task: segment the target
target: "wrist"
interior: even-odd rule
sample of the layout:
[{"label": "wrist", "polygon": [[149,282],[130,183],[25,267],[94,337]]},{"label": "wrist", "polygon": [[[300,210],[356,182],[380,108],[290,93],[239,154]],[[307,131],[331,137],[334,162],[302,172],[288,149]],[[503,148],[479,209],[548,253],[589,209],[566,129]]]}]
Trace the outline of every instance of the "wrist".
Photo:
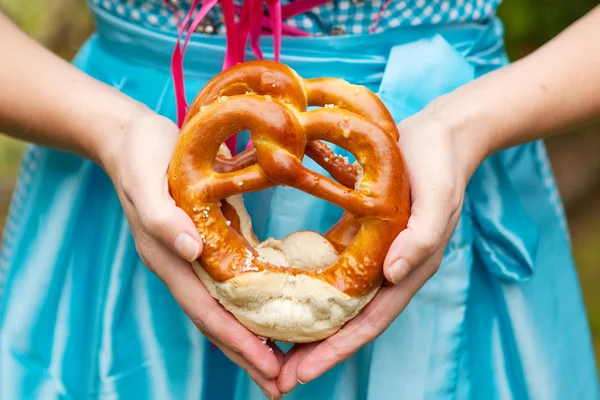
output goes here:
[{"label": "wrist", "polygon": [[140,119],[158,117],[158,115],[141,103],[134,101],[130,101],[121,106],[112,108],[115,112],[111,115],[103,117],[104,121],[96,125],[98,128],[93,136],[96,140],[92,140],[87,151],[91,155],[90,158],[99,165],[112,177],[118,157],[119,151],[128,133],[132,128]]},{"label": "wrist", "polygon": [[471,103],[462,100],[459,92],[453,92],[438,98],[429,104],[422,112],[422,118],[440,126],[440,131],[449,136],[449,141],[454,144],[456,154],[460,156],[466,176],[470,177],[478,166],[490,155],[496,151],[491,135],[490,123],[479,103]]}]

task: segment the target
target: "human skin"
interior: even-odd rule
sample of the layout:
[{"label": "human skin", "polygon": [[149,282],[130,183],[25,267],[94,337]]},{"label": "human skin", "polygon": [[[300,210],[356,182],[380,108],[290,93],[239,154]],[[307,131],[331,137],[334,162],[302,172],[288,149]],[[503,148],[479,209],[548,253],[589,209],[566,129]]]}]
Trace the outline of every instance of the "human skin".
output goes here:
[{"label": "human skin", "polygon": [[400,144],[406,159],[411,185],[411,215],[407,229],[399,234],[388,253],[384,266],[385,277],[392,285],[382,288],[361,314],[333,336],[321,342],[296,346],[285,356],[285,363],[277,380],[282,393],[290,392],[299,382],[308,382],[318,377],[380,335],[406,307],[414,295],[438,269],[445,249],[459,219],[466,186],[474,171],[485,158],[498,151],[555,134],[566,133],[583,124],[592,122],[600,116],[600,54],[592,38],[600,36],[600,6],[596,8],[534,53],[510,65],[488,74],[434,101],[418,113],[399,124]]},{"label": "human skin", "polygon": [[172,121],[154,113],[142,104],[85,74],[39,45],[28,37],[0,12],[0,132],[25,140],[79,155],[98,163],[111,178],[132,231],[138,253],[146,266],[162,280],[201,332],[233,361],[248,372],[252,379],[271,397],[280,397],[274,378],[278,377],[283,355],[276,347],[272,353],[258,337],[245,328],[210,295],[193,271],[189,261],[196,259],[202,249],[202,243],[193,223],[184,211],[177,207],[167,191],[167,168],[180,130]]},{"label": "human skin", "polygon": [[[211,297],[195,275],[188,261],[196,258],[202,250],[200,238],[188,216],[174,204],[167,190],[166,172],[179,130],[171,121],[154,113],[143,105],[112,88],[91,78],[35,43],[0,14],[0,54],[4,55],[0,69],[0,131],[21,139],[80,155],[100,165],[112,179],[133,233],[138,252],[147,267],[160,277],[199,329],[231,359],[247,371],[252,379],[271,397],[277,398],[293,389],[299,381],[307,382],[318,377],[382,333],[402,311],[414,295],[439,267],[446,246],[459,218],[466,185],[477,166],[489,155],[506,148],[568,130],[600,116],[600,56],[591,39],[600,35],[600,11],[598,7],[549,43],[526,58],[485,76],[436,100],[419,113],[400,124],[401,138],[399,144],[405,156],[410,178],[412,205],[408,227],[397,237],[386,258],[384,273],[391,284],[384,287],[362,313],[338,333],[325,341],[295,347],[285,356],[278,351],[272,353],[258,338],[243,327]],[[425,152],[429,157],[415,157]]]}]

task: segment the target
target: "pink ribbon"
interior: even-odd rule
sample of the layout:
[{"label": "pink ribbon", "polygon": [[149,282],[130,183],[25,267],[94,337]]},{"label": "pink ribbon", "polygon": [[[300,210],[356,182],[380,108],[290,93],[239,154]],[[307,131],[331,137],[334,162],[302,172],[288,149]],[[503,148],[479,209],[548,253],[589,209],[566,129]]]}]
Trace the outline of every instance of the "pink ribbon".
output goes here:
[{"label": "pink ribbon", "polygon": [[326,3],[331,0],[296,0],[298,1],[293,1],[286,5],[282,7],[281,13],[282,19],[288,19],[298,15],[306,12],[312,9],[320,6]]},{"label": "pink ribbon", "polygon": [[[303,13],[328,2],[329,0],[296,0],[282,7],[279,0],[244,0],[241,7],[235,7],[233,0],[220,0],[226,31],[226,52],[223,65],[223,70],[244,61],[247,43],[249,37],[251,50],[257,59],[264,59],[260,46],[260,36],[270,33],[273,37],[274,61],[280,61],[282,35],[291,36],[310,36],[307,32],[282,23],[283,19],[287,19]],[[190,38],[202,20],[219,0],[206,0],[192,21],[193,15],[201,0],[194,0],[183,21],[178,21],[178,34],[177,43],[172,55],[171,65],[176,99],[177,119],[178,126],[181,127],[189,107],[186,100],[183,66],[184,55]],[[236,152],[237,136],[233,136],[225,142],[234,155]],[[387,0],[369,30],[373,31],[391,0]],[[165,4],[177,15],[177,10],[168,0],[164,0]],[[265,3],[268,11],[268,18],[264,14],[264,7]],[[181,43],[184,33],[187,34],[182,48]],[[235,13],[239,14],[239,21],[235,22]],[[252,141],[248,142],[247,148],[252,147]]]},{"label": "pink ribbon", "polygon": [[370,26],[368,30],[370,34],[374,33],[383,15],[389,6],[392,1],[393,0],[386,0],[382,7],[378,12],[373,22]]},{"label": "pink ribbon", "polygon": [[[177,119],[179,127],[182,126],[188,107],[185,95],[185,89],[183,69],[183,61],[185,52],[190,38],[201,21],[211,8],[216,4],[218,0],[207,0],[203,5],[189,27],[183,47],[181,49],[181,41],[182,37],[195,9],[201,0],[194,0],[189,11],[180,25],[177,43],[174,50],[171,63],[175,92],[177,112]],[[168,0],[164,1],[170,5]]]}]

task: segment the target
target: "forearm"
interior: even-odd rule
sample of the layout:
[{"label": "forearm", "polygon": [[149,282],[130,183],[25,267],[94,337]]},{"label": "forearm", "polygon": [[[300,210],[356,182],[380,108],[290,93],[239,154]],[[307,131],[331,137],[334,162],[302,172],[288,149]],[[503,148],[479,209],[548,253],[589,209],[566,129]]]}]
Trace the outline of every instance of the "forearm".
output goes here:
[{"label": "forearm", "polygon": [[565,131],[577,125],[592,121],[600,115],[600,56],[596,38],[600,37],[600,7],[597,7],[546,45],[527,57],[506,67],[486,75],[441,98],[426,109],[427,115],[445,124],[453,134],[464,136],[461,143],[469,143],[482,158],[496,151]]},{"label": "forearm", "polygon": [[2,60],[0,64],[0,132],[22,139],[80,155],[99,162],[110,143],[123,131],[132,117],[146,111],[145,107],[111,87],[93,79],[50,52],[24,34],[0,12],[0,52]]}]

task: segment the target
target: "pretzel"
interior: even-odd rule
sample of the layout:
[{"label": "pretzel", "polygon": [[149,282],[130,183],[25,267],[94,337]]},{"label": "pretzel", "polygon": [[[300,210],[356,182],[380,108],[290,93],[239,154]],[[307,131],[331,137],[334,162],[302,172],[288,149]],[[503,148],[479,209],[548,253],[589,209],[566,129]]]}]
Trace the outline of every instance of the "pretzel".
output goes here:
[{"label": "pretzel", "polygon": [[[340,79],[303,79],[286,65],[268,61],[252,61],[232,67],[215,76],[198,94],[187,115],[169,167],[169,187],[176,204],[192,218],[205,244],[201,256],[192,264],[196,273],[212,295],[245,326],[258,335],[276,340],[300,343],[321,340],[335,333],[370,301],[383,282],[382,264],[392,241],[406,226],[409,213],[408,183],[402,155],[397,144],[398,132],[392,117],[378,98],[364,87],[352,85]],[[339,222],[323,235],[309,231],[296,232],[281,240],[269,238],[260,244],[253,232],[250,219],[244,207],[242,194],[266,189],[277,185],[290,186],[340,206],[346,211]],[[255,147],[232,158],[223,142],[231,136],[248,129]],[[305,168],[302,164],[305,152],[339,182]],[[354,166],[336,155],[324,140],[349,150],[358,159]],[[308,112],[307,106],[324,106]]]}]

